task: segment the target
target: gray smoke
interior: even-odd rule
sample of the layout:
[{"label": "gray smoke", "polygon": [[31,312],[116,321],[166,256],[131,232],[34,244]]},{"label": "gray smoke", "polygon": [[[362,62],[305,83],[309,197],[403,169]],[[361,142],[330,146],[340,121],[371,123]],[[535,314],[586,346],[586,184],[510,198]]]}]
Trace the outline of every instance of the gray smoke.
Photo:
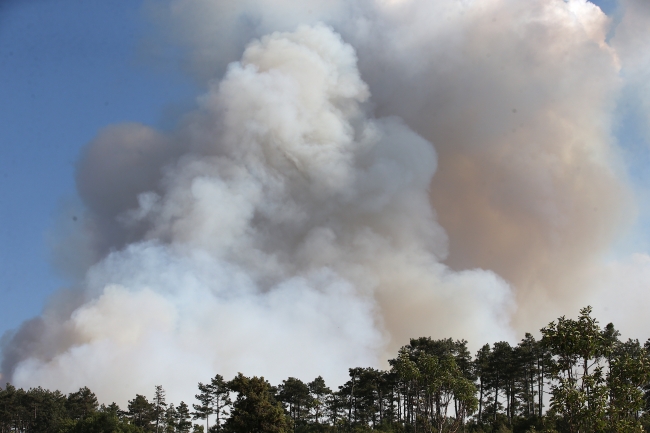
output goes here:
[{"label": "gray smoke", "polygon": [[467,338],[473,348],[495,340],[516,341],[522,331],[532,331],[560,314],[570,313],[591,299],[590,283],[607,280],[598,273],[604,254],[633,213],[633,199],[612,134],[615,104],[626,85],[637,85],[622,78],[621,68],[639,47],[634,25],[623,19],[616,37],[605,41],[612,21],[588,1],[498,0],[438,2],[419,0],[304,1],[300,2],[177,0],[149,6],[154,17],[186,49],[188,70],[207,88],[175,132],[165,134],[137,124],[110,126],[86,147],[77,168],[77,185],[84,207],[83,230],[55,249],[79,283],[56,296],[40,317],[25,323],[4,346],[2,372],[19,386],[40,385],[69,391],[88,385],[102,400],[122,402],[163,382],[173,400],[190,398],[197,383],[217,374],[262,374],[276,383],[290,375],[310,379],[320,374],[341,383],[349,366],[378,366],[411,336]]}]

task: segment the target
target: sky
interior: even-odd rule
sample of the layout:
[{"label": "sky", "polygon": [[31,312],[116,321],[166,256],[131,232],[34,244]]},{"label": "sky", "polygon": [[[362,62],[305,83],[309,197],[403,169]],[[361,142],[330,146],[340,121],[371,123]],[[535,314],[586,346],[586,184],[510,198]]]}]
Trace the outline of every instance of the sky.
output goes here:
[{"label": "sky", "polygon": [[22,321],[39,313],[50,294],[67,282],[64,275],[53,267],[49,240],[59,217],[69,203],[77,200],[74,179],[74,168],[82,147],[107,125],[124,121],[136,121],[161,127],[173,121],[178,108],[193,104],[197,91],[192,79],[182,74],[178,64],[147,61],[139,52],[148,24],[140,2],[122,1],[110,5],[99,2],[34,0],[26,2],[12,1],[0,3],[0,69],[1,79],[0,114],[3,126],[0,138],[1,208],[0,225],[0,291],[5,311],[0,317],[0,332],[17,327]]},{"label": "sky", "polygon": [[[118,256],[101,262],[98,268],[80,278],[77,265],[83,269],[84,255],[93,256],[81,248],[75,252],[74,236],[66,238],[83,224],[91,220],[96,223],[106,216],[92,201],[103,194],[101,173],[94,176],[94,171],[100,173],[103,166],[92,158],[102,158],[83,151],[88,148],[101,149],[102,138],[128,141],[132,132],[112,130],[109,126],[124,123],[140,123],[164,134],[168,132],[175,143],[186,140],[196,146],[202,146],[200,139],[193,138],[190,131],[205,128],[205,122],[200,120],[207,112],[212,113],[211,97],[218,100],[217,106],[235,104],[225,96],[227,90],[218,90],[214,81],[222,78],[225,70],[224,63],[241,59],[244,44],[253,39],[246,36],[242,42],[213,47],[215,35],[206,30],[209,37],[203,36],[200,31],[192,32],[192,21],[200,30],[205,23],[191,14],[183,15],[187,1],[176,1],[179,7],[176,23],[168,24],[156,14],[156,9],[138,1],[91,2],[79,0],[48,0],[10,1],[0,2],[0,233],[0,335],[5,335],[5,343],[13,336],[12,331],[20,327],[22,323],[45,312],[42,317],[49,317],[47,311],[62,311],[57,306],[62,301],[61,288],[70,288],[74,291],[84,281],[86,293],[96,290],[94,281],[118,282],[126,287],[132,282],[122,275],[129,270],[127,258]],[[642,109],[643,102],[632,86],[623,85],[618,95],[607,103],[613,104],[611,123],[612,141],[616,156],[620,161],[612,164],[620,181],[629,187],[632,205],[623,201],[610,200],[602,203],[619,203],[624,216],[612,215],[611,220],[626,220],[621,229],[603,236],[602,258],[610,267],[605,275],[578,278],[561,284],[569,284],[582,281],[606,281],[609,286],[600,290],[606,291],[617,284],[616,275],[634,274],[633,286],[640,290],[650,279],[646,260],[650,250],[650,232],[647,228],[650,221],[650,174],[646,168],[650,160],[650,143],[646,117]],[[464,256],[457,251],[475,250],[470,242],[459,235],[465,228],[453,228],[454,213],[441,211],[449,202],[444,190],[434,189],[432,202],[440,217],[441,228],[437,225],[422,234],[435,246],[426,258],[434,268],[449,266],[449,270],[436,271],[430,276],[422,277],[424,281],[443,281],[444,287],[457,287],[461,294],[468,284],[483,287],[492,292],[468,292],[462,296],[474,298],[493,306],[494,311],[485,311],[476,306],[476,316],[492,320],[496,311],[507,311],[512,303],[537,302],[533,295],[518,293],[510,297],[508,286],[525,285],[529,274],[524,275],[516,270],[513,265],[477,253],[473,257],[470,252]],[[374,65],[373,53],[380,59],[381,54],[361,37],[350,30],[335,7],[330,11],[321,12],[326,22],[330,22],[359,53],[359,74],[349,73],[357,92],[352,98],[360,104],[361,116],[386,136],[398,136],[412,147],[413,155],[428,155],[421,145],[419,136],[432,142],[437,151],[439,166],[425,167],[414,170],[427,180],[436,172],[434,179],[457,179],[447,172],[445,161],[456,161],[457,155],[443,145],[437,147],[436,139],[442,142],[447,132],[430,132],[426,124],[413,110],[398,101],[392,105],[390,94],[381,84],[392,73]],[[392,315],[416,308],[415,303],[400,305],[398,310],[389,310],[385,305],[398,302],[389,291],[378,291],[377,299],[371,302],[362,295],[349,295],[346,284],[363,285],[356,280],[356,270],[333,264],[337,277],[305,274],[308,284],[323,285],[335,289],[323,289],[326,296],[320,302],[335,304],[334,299],[347,299],[352,313],[357,312],[361,322],[352,325],[360,327],[359,335],[367,337],[371,344],[344,361],[362,362],[373,358],[368,353],[385,353],[385,346],[393,350],[395,343],[385,343],[387,338],[382,330],[384,326],[394,335],[404,335],[420,328],[415,324],[398,324]],[[92,327],[85,314],[109,315],[110,302],[131,302],[135,307],[148,299],[160,308],[160,316],[164,318],[171,307],[165,303],[168,299],[160,300],[145,290],[138,292],[143,298],[130,299],[118,289],[107,289],[100,299],[94,291],[95,300],[79,307],[79,313],[66,316]],[[101,236],[109,236],[111,228],[105,228],[100,237],[110,246],[103,252],[119,250],[131,244],[134,265],[160,260],[181,263],[185,259],[175,259],[176,252],[165,251],[152,253],[139,251],[141,242],[112,243]],[[616,27],[624,14],[624,8],[615,0],[594,1],[611,20],[607,40],[614,40]],[[340,43],[326,31],[318,30],[286,37],[295,43],[308,44],[314,38],[320,37],[335,46]],[[525,319],[513,314],[516,332],[512,332],[505,324],[495,323],[492,335],[499,338],[517,339],[518,326],[524,326]],[[248,50],[243,62],[264,66],[264,54],[274,53],[273,43],[261,44],[260,53]],[[211,275],[201,264],[201,258],[177,272],[179,281],[185,281],[186,274]],[[181,186],[190,169],[184,166],[184,160],[180,157],[179,168],[168,175],[167,184]],[[262,271],[263,265],[244,263],[241,258],[230,257],[225,262],[256,271],[247,275],[254,280]],[[258,316],[268,318],[269,323],[284,323],[276,327],[280,333],[287,318],[279,314],[262,308]],[[625,328],[629,335],[643,339],[650,337],[650,327],[645,321],[642,325]],[[162,232],[161,238],[180,236],[175,229],[168,233],[164,224],[155,222],[147,240]],[[556,281],[559,277],[552,275],[563,270],[538,267],[535,272],[549,276],[540,278],[541,284]],[[174,202],[174,188],[170,187],[151,200],[162,200],[170,210]],[[577,300],[567,297],[565,302],[573,309],[569,311],[549,306],[549,313],[574,314],[574,305],[589,296]],[[57,369],[47,366],[33,369],[33,375],[44,380]],[[355,338],[348,336],[331,337],[332,350],[347,342],[356,342]],[[372,269],[377,269],[392,264],[388,253],[386,260],[359,264]],[[406,248],[393,258],[396,262],[412,256],[419,247]],[[255,242],[276,246],[280,251],[284,247],[278,239],[254,238]],[[234,90],[246,87],[233,71],[229,82]],[[420,224],[419,220],[410,221],[404,213],[396,212],[393,221]],[[369,311],[386,310],[381,320],[387,324],[370,324],[376,314]],[[279,23],[278,30],[293,31],[296,26],[274,17]],[[408,239],[415,234],[387,229],[395,238]],[[298,309],[302,305],[310,312],[314,301],[298,297]],[[294,293],[292,284],[300,284],[289,278],[287,288],[281,289],[277,293]],[[491,69],[478,71],[473,82],[490,76]],[[92,184],[81,198],[76,182]],[[349,66],[342,54],[336,65],[347,73]],[[391,26],[400,20],[408,20],[408,15],[396,15],[395,23],[387,19],[382,25]],[[526,116],[525,107],[512,108],[510,115]],[[351,251],[361,254],[351,246],[345,246],[337,253],[342,257]],[[387,119],[396,114],[403,118],[408,127]],[[245,195],[249,190],[235,182],[229,186]],[[364,83],[353,81],[359,78],[368,83],[372,96],[365,96]],[[603,188],[613,188],[605,194],[617,195],[616,185],[607,183]],[[223,33],[215,33],[229,40],[228,24],[223,24]],[[209,2],[197,1],[198,11],[203,7],[210,11]],[[614,318],[623,316],[622,306],[613,304],[611,308],[618,308]],[[588,233],[574,241],[588,246],[585,239],[591,237]],[[260,27],[271,31],[276,29],[261,19]],[[348,160],[343,159],[329,168],[338,174],[338,166]],[[626,299],[643,298],[645,293],[630,294]],[[236,277],[225,271],[218,278],[231,278],[235,281]],[[405,207],[413,206],[413,213],[419,212],[419,205],[408,202]],[[427,221],[434,218],[427,209],[422,218]],[[279,281],[285,277],[264,275],[266,279]],[[436,248],[442,244],[441,251],[446,249],[449,243],[451,253],[439,252]],[[210,368],[198,363],[200,372],[209,372]],[[220,256],[212,250],[226,247],[210,245],[207,250]],[[374,113],[370,115],[365,112],[367,105],[373,106]],[[146,207],[142,198],[138,203],[143,213]],[[607,316],[607,309],[601,306],[597,311]],[[599,68],[599,63],[595,63],[580,67]],[[206,48],[223,52],[204,54]],[[185,232],[183,239],[191,238],[191,242],[199,242]],[[324,242],[314,234],[314,245]],[[341,198],[341,209],[348,209],[345,200]],[[530,263],[540,259],[531,252]],[[473,207],[458,207],[467,214]],[[288,267],[279,266],[288,274],[294,272]],[[110,391],[103,390],[105,396],[116,398]],[[603,305],[611,297],[597,298]],[[343,218],[341,225],[355,226]],[[156,143],[166,140],[156,136],[152,140]],[[410,277],[405,278],[400,283],[416,281]],[[341,176],[341,183],[348,182],[344,172]],[[319,213],[313,210],[312,218],[319,219]],[[201,126],[185,128],[187,122]],[[309,210],[317,208],[316,204],[308,203]],[[252,363],[251,370],[264,368]],[[244,306],[233,304],[233,312]],[[175,317],[184,313],[169,313],[169,317]],[[493,238],[487,235],[484,242],[492,242]],[[435,94],[444,96],[444,91],[438,89]],[[421,188],[423,194],[428,193],[428,186]],[[319,172],[316,166],[312,174],[317,177]],[[177,30],[185,24],[187,32]],[[83,215],[88,212],[92,214],[89,220]],[[322,260],[319,255],[314,255],[314,261]],[[512,197],[524,197],[514,191]],[[212,209],[221,217],[221,209]],[[175,342],[184,347],[180,337]],[[73,352],[62,349],[66,356]],[[644,335],[629,334],[646,331]],[[421,271],[408,270],[412,275]],[[273,298],[266,303],[279,302]],[[195,113],[198,120],[187,113]],[[504,253],[504,261],[511,257]],[[100,275],[111,274],[111,279]],[[457,110],[462,111],[464,106],[459,105]],[[349,114],[354,120],[358,114]],[[147,128],[142,134],[151,134]],[[207,227],[202,233],[211,233]],[[210,56],[218,57],[213,63]],[[545,84],[543,76],[538,82]],[[585,273],[596,272],[588,268]],[[441,326],[436,322],[429,326]],[[629,82],[635,78],[625,77]],[[228,230],[237,230],[228,225]],[[346,276],[339,281],[340,274]],[[270,94],[269,99],[278,97]],[[522,259],[523,266],[529,265]],[[378,221],[378,227],[385,223]],[[556,318],[552,315],[546,321]],[[31,383],[23,377],[24,383]],[[356,126],[355,120],[349,123]],[[548,252],[556,251],[549,247]],[[394,277],[386,276],[387,281]],[[223,215],[226,220],[231,216]],[[448,242],[440,239],[449,238]]]}]

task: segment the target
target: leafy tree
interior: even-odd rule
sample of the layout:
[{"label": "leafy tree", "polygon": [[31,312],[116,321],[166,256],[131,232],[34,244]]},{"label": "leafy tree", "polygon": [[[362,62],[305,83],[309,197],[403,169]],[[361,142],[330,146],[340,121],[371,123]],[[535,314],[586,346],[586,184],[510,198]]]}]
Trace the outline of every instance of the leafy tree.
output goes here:
[{"label": "leafy tree", "polygon": [[247,377],[239,373],[229,384],[230,389],[237,394],[230,417],[226,422],[224,427],[227,432],[238,433],[287,433],[290,429],[290,422],[285,414],[281,404],[274,399],[271,385],[262,377]]},{"label": "leafy tree", "polygon": [[66,397],[58,391],[53,392],[39,387],[28,390],[18,389],[8,383],[4,389],[0,389],[0,432],[9,431],[24,431],[57,432],[69,417],[65,407]]},{"label": "leafy tree", "polygon": [[[405,421],[416,431],[422,428],[427,432],[433,428],[440,433],[446,431],[453,432],[461,428],[466,417],[477,409],[478,403],[476,396],[476,387],[471,378],[473,374],[460,368],[456,360],[464,360],[466,356],[458,357],[455,351],[458,347],[452,340],[433,341],[429,339],[418,339],[419,344],[414,349],[413,345],[401,348],[397,358],[389,361],[398,381],[401,385],[401,392],[404,397],[401,401],[404,407]],[[427,343],[423,351],[422,341]],[[464,347],[465,342],[461,342],[459,346]]]},{"label": "leafy tree", "polygon": [[[217,432],[221,431],[221,426],[223,418],[227,413],[227,409],[232,403],[229,396],[230,392],[227,383],[221,375],[217,374],[208,384],[199,383],[198,386],[200,393],[194,396],[201,403],[193,405],[194,411],[192,414],[194,419],[206,419],[206,431],[213,431]],[[216,414],[215,425],[211,428],[209,425],[209,415]]]},{"label": "leafy tree", "polygon": [[321,424],[321,418],[322,418],[327,397],[332,393],[331,389],[326,386],[324,379],[320,376],[319,376],[309,383],[308,384],[309,392],[311,396],[312,407],[313,411],[313,418],[317,424]]},{"label": "leafy tree", "polygon": [[293,420],[294,426],[297,425],[304,424],[308,418],[309,409],[312,404],[312,399],[310,394],[308,385],[301,381],[300,379],[290,377],[278,386],[278,400],[286,404],[289,414]]},{"label": "leafy tree", "polygon": [[77,420],[78,419],[83,419],[87,416],[91,415],[96,412],[99,406],[96,396],[91,390],[86,387],[83,387],[77,392],[69,394],[65,405],[70,418]]},{"label": "leafy tree", "polygon": [[644,399],[643,388],[650,380],[650,357],[647,348],[641,347],[638,340],[628,340],[628,342],[616,345],[610,360],[607,384],[609,391],[609,406],[607,411],[609,430],[615,432],[632,432],[643,431],[639,416],[644,406]]},{"label": "leafy tree", "polygon": [[380,401],[381,372],[372,368],[349,368],[350,380],[339,388],[339,394],[345,397],[345,405],[348,413],[347,422],[348,426],[372,426],[373,428],[381,423],[380,419],[380,408],[384,406]]},{"label": "leafy tree", "polygon": [[551,373],[556,382],[552,386],[551,410],[558,415],[568,432],[598,432],[605,431],[608,393],[603,362],[612,349],[612,341],[600,327],[596,319],[591,317],[592,307],[587,307],[581,310],[578,320],[567,319],[563,316],[542,329],[542,342],[549,350],[553,357]]},{"label": "leafy tree", "polygon": [[132,423],[146,431],[155,431],[154,424],[153,424],[156,418],[154,404],[150,403],[146,397],[137,393],[136,396],[133,400],[128,401],[128,409],[127,414]]},{"label": "leafy tree", "polygon": [[339,391],[331,393],[326,399],[325,415],[328,419],[330,424],[337,428],[343,425],[347,419],[346,414],[346,407],[347,397]]},{"label": "leafy tree", "polygon": [[109,412],[96,412],[91,415],[79,420],[69,422],[60,429],[58,433],[141,433],[145,432],[141,428],[123,421],[113,414]]}]

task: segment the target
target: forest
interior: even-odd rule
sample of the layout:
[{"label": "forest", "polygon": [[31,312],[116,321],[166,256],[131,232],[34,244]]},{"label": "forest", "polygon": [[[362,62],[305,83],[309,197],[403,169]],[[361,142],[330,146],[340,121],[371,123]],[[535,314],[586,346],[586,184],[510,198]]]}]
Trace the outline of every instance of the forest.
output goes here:
[{"label": "forest", "polygon": [[248,377],[240,373],[229,381],[218,374],[197,385],[196,402],[166,402],[164,387],[156,386],[150,399],[137,393],[124,409],[114,403],[99,405],[95,394],[86,387],[69,394],[38,388],[23,390],[8,384],[0,390],[0,432],[97,433],[119,432],[194,433],[198,432],[249,433],[370,432],[533,432],[642,432],[650,429],[650,339],[643,345],[637,340],[621,341],[619,333],[611,323],[602,328],[589,307],[581,310],[578,319],[560,318],[541,329],[540,340],[528,333],[515,347],[506,342],[486,344],[472,356],[465,340],[415,338],[399,350],[386,371],[362,367],[350,368],[348,381],[333,391],[320,376],[306,383],[292,376],[274,386],[262,377]]}]

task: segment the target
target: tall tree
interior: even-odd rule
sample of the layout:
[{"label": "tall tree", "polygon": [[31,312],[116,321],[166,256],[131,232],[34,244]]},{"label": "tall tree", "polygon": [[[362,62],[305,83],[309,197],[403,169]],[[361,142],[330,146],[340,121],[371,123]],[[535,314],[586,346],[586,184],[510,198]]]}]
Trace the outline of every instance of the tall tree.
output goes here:
[{"label": "tall tree", "polygon": [[313,418],[318,425],[321,424],[321,420],[326,402],[327,397],[332,393],[331,389],[326,386],[324,379],[320,376],[319,376],[309,383],[308,384],[309,392],[311,396],[312,407],[313,411]]},{"label": "tall tree", "polygon": [[128,400],[127,415],[133,424],[141,428],[146,431],[153,431],[155,418],[154,405],[148,401],[146,397],[137,393],[136,396],[133,400]]},{"label": "tall tree", "polygon": [[198,384],[199,394],[194,395],[200,404],[193,404],[194,412],[191,413],[194,420],[199,419],[206,419],[206,433],[209,429],[209,416],[214,413],[214,394],[212,385],[199,382]]},{"label": "tall tree", "polygon": [[591,306],[581,309],[578,320],[567,319],[563,316],[542,329],[542,341],[553,356],[551,373],[556,382],[552,386],[551,410],[559,416],[570,433],[604,431],[606,427],[606,415],[608,393],[603,362],[612,350],[612,341],[600,327],[596,319],[591,316]]},{"label": "tall tree", "polygon": [[613,432],[635,432],[643,430],[640,419],[641,412],[644,407],[644,398],[643,387],[650,382],[650,354],[646,348],[641,346],[638,340],[629,340],[625,343],[616,344],[610,359],[607,381],[609,392],[609,405],[607,411],[609,430]]},{"label": "tall tree", "polygon": [[312,403],[312,398],[310,394],[308,385],[303,382],[299,379],[290,376],[288,379],[283,381],[278,387],[277,399],[287,405],[287,410],[293,421],[295,431],[295,425],[303,425],[307,420],[309,409]]},{"label": "tall tree", "polygon": [[239,373],[229,384],[230,389],[237,394],[230,417],[223,426],[227,432],[238,433],[286,433],[290,431],[290,421],[285,414],[281,404],[274,399],[272,387],[263,377],[247,377]]},{"label": "tall tree", "polygon": [[75,419],[83,419],[97,411],[99,405],[96,396],[91,390],[86,387],[82,387],[79,391],[69,394],[66,403],[66,408],[68,411],[70,418]]},{"label": "tall tree", "polygon": [[487,388],[487,383],[489,379],[490,368],[489,363],[491,355],[491,349],[489,344],[485,344],[477,353],[474,362],[474,368],[475,374],[478,378],[479,382],[478,418],[480,422],[483,421],[483,410],[484,394]]},{"label": "tall tree", "polygon": [[165,422],[165,426],[164,433],[177,433],[177,422],[178,414],[176,408],[172,402],[168,406],[164,416]]},{"label": "tall tree", "polygon": [[213,411],[216,416],[215,424],[212,428],[213,431],[220,432],[222,428],[222,420],[227,416],[229,407],[231,406],[232,402],[230,398],[230,389],[227,382],[224,380],[223,376],[216,374],[211,380],[211,389],[213,397],[212,403]]},{"label": "tall tree", "polygon": [[176,418],[175,422],[176,426],[176,432],[181,433],[189,433],[192,429],[191,415],[187,404],[181,401],[176,409]]},{"label": "tall tree", "polygon": [[165,401],[165,391],[161,385],[156,385],[155,390],[153,402],[153,414],[155,422],[155,429],[156,433],[160,433],[162,425],[164,421],[164,413],[165,415],[167,405]]}]

